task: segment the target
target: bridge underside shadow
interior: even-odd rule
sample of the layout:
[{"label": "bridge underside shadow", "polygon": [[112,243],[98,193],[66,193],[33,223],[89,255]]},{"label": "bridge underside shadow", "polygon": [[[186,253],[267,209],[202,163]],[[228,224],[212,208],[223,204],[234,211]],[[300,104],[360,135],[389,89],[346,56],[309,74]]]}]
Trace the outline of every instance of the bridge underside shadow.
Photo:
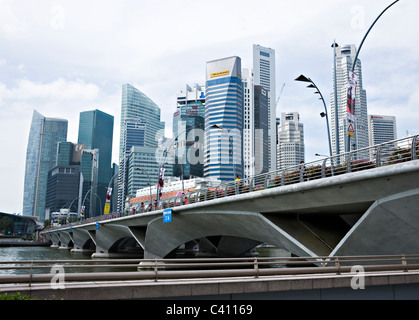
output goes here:
[{"label": "bridge underside shadow", "polygon": [[181,245],[193,242],[199,245],[201,251],[208,252],[219,257],[237,257],[245,255],[259,244],[264,243],[282,248],[296,256],[314,256],[419,253],[419,188],[375,201],[357,214],[342,214],[329,212],[324,214],[272,213],[259,213],[240,211],[200,211],[175,214],[171,223],[163,223],[160,217],[148,223],[144,246],[144,258],[164,258]]}]

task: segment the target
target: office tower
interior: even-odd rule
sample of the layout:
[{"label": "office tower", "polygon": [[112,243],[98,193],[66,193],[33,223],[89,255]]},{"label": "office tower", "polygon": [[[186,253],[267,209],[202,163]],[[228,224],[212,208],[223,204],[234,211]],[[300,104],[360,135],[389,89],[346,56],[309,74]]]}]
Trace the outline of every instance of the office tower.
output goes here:
[{"label": "office tower", "polygon": [[203,177],[204,156],[203,152],[204,148],[204,140],[205,110],[205,88],[197,85],[192,89],[188,84],[185,91],[181,91],[177,96],[177,109],[173,116],[173,136],[175,140],[171,151],[176,155],[174,160],[173,171],[174,176],[186,179],[193,177]]},{"label": "office tower", "polygon": [[78,212],[82,201],[78,201],[81,197],[82,186],[83,182],[83,177],[80,171],[80,166],[76,165],[70,166],[61,165],[54,168],[48,172],[46,199],[46,219],[50,219],[53,212],[60,212],[61,208],[69,209],[69,212]]},{"label": "office tower", "polygon": [[255,118],[254,107],[254,80],[253,71],[248,69],[242,69],[242,74],[244,103],[243,144],[243,164],[244,178],[252,177],[256,174],[255,171],[255,123],[254,116]]},{"label": "office tower", "polygon": [[243,86],[241,78],[241,60],[238,56],[231,57],[207,62],[206,67],[206,98],[205,121],[205,145],[204,176],[208,178],[218,179],[222,181],[229,181],[234,180],[236,175],[243,176],[242,140],[243,130]]},{"label": "office tower", "polygon": [[254,84],[262,86],[266,90],[268,91],[268,120],[269,118],[268,126],[269,156],[270,154],[269,163],[269,171],[273,171],[276,170],[276,105],[276,84],[275,61],[275,50],[258,45],[253,45],[253,62]]},{"label": "office tower", "polygon": [[244,178],[251,177],[259,174],[269,172],[269,162],[270,158],[269,149],[269,118],[268,91],[259,85],[254,85],[253,78],[253,74],[252,70],[244,69],[242,71],[243,80],[244,102],[244,121],[243,144]]},{"label": "office tower", "polygon": [[85,217],[92,217],[102,215],[106,198],[107,188],[111,180],[112,162],[112,147],[113,133],[114,117],[106,113],[96,109],[97,110],[86,111],[80,113],[78,140],[78,144],[84,144],[86,149],[83,150],[81,165],[81,171],[84,177],[83,190],[83,202],[87,192],[89,197],[87,203],[83,203],[86,207],[86,213]]},{"label": "office tower", "polygon": [[[130,152],[128,174],[127,196],[133,196],[135,197],[137,190],[150,186],[157,186],[159,174],[162,163],[165,162],[164,169],[165,167],[165,177],[168,178],[173,176],[173,166],[167,163],[173,163],[172,155],[167,153],[167,157],[160,157],[155,155],[158,153],[162,155],[159,151],[166,149],[166,147],[161,146],[160,148],[156,147],[133,146]],[[164,186],[163,191],[164,193]]]},{"label": "office tower", "polygon": [[[160,121],[161,119],[161,110],[153,101],[138,89],[129,84],[124,84],[122,87],[122,98],[121,109],[120,144],[119,157],[120,161],[129,161],[129,158],[125,158],[127,152],[131,152],[125,148],[124,150],[124,135],[127,119],[135,119],[140,121],[145,124],[144,139],[144,144],[141,146],[157,148],[159,139],[161,139],[164,135],[165,123]],[[125,172],[128,178],[127,187],[129,184],[129,179],[136,179],[136,176],[143,174],[137,170],[127,175],[127,171],[130,165],[128,164],[124,168],[120,168],[120,173]],[[125,202],[122,198],[118,197],[118,211],[124,210],[123,209]],[[130,195],[129,190],[127,190],[126,196]],[[137,163],[138,167],[142,167],[141,163]],[[120,180],[118,182],[120,185],[124,182]]]},{"label": "office tower", "polygon": [[82,150],[87,148],[82,144],[75,144],[71,142],[64,141],[58,143],[57,157],[56,166],[63,166],[80,165],[81,163],[81,158]]},{"label": "office tower", "polygon": [[333,75],[334,90],[336,90],[337,102],[337,110],[335,110],[335,92],[330,93],[331,105],[331,130],[332,150],[334,155],[344,153],[348,151],[368,147],[368,119],[366,93],[363,87],[361,61],[358,59],[356,63],[355,70],[358,80],[356,85],[355,106],[355,114],[356,122],[352,124],[355,134],[348,141],[348,129],[352,130],[348,121],[347,110],[347,100],[349,77],[349,73],[352,69],[353,61],[355,59],[356,51],[355,45],[345,45],[341,47],[337,46],[335,59],[336,63],[336,77]]},{"label": "office tower", "polygon": [[56,164],[58,142],[62,141],[66,141],[68,124],[67,120],[50,118],[44,117],[34,109],[29,136],[26,158],[25,176],[23,206],[23,216],[38,216],[41,222],[45,220],[45,204],[47,185],[48,173]]},{"label": "office tower", "polygon": [[303,124],[299,122],[299,116],[298,112],[292,112],[290,113],[281,113],[281,119],[280,124],[278,127],[278,156],[277,154],[278,162],[278,170],[282,170],[288,167],[292,166],[299,165],[301,161],[305,161],[304,132],[304,128]]},{"label": "office tower", "polygon": [[372,146],[398,139],[397,138],[396,117],[392,116],[378,115],[368,115],[369,146]]},{"label": "office tower", "polygon": [[120,128],[120,147],[119,158],[122,158],[124,154],[123,145],[124,141],[123,141],[125,126],[125,120],[130,119],[139,119],[146,124],[146,128],[144,142],[145,146],[158,146],[158,139],[162,138],[164,134],[165,124],[160,121],[161,113],[160,109],[152,100],[139,90],[128,84],[124,84],[122,87],[122,96]]},{"label": "office tower", "polygon": [[[270,147],[269,124],[269,114],[268,91],[261,86],[255,84],[254,89],[254,127],[255,159],[255,174],[265,173],[269,172],[269,154]],[[276,143],[276,136],[274,136],[274,140]],[[276,151],[276,147],[274,150]],[[276,124],[276,117],[275,122]],[[275,133],[276,135],[276,128]],[[276,169],[276,163],[275,166]]]},{"label": "office tower", "polygon": [[118,204],[117,211],[119,212],[124,210],[125,199],[127,194],[128,181],[128,177],[129,159],[131,150],[133,146],[140,146],[144,147],[145,143],[145,138],[146,124],[140,119],[126,119],[124,123],[123,146],[123,156],[120,160],[118,182]]}]

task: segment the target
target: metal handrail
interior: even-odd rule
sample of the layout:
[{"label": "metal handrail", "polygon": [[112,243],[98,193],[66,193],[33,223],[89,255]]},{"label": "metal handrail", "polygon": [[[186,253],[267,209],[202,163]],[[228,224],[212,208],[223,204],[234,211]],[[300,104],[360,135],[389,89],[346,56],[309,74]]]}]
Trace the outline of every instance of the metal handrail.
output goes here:
[{"label": "metal handrail", "polygon": [[[52,262],[56,266],[61,263],[64,269],[97,268],[120,268],[124,266],[132,268],[136,267],[138,271],[98,272],[65,272],[65,282],[143,280],[181,279],[222,277],[226,278],[243,277],[284,276],[298,275],[335,274],[339,275],[350,272],[354,265],[363,267],[366,272],[395,271],[407,272],[419,269],[419,254],[407,254],[405,255],[341,256],[295,257],[259,257],[237,258],[204,258],[182,259],[112,259],[96,261],[92,260],[39,260],[17,261],[0,261],[0,265],[21,264],[27,264],[26,269],[31,268],[31,274],[12,274],[0,275],[0,284],[9,285],[20,283],[43,283],[50,282],[56,274],[34,273],[33,270],[43,270],[50,267]],[[15,266],[2,267],[2,269],[19,269]],[[109,265],[102,264],[106,262],[113,263]],[[77,263],[83,263],[83,265],[74,265]]]}]

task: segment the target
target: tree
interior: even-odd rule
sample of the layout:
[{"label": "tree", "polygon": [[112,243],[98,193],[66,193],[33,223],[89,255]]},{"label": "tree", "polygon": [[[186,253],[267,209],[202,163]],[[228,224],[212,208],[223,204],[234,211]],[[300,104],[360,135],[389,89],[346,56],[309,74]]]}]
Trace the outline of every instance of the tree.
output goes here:
[{"label": "tree", "polygon": [[0,219],[0,230],[3,230],[3,233],[13,232],[14,230],[14,221],[7,217],[3,217],[1,218]]}]

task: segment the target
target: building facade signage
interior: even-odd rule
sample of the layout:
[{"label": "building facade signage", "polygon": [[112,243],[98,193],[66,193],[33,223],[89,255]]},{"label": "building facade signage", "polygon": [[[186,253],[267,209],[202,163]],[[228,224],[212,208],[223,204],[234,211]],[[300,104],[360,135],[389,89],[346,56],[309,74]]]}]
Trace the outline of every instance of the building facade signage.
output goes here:
[{"label": "building facade signage", "polygon": [[212,73],[210,75],[211,78],[215,78],[216,77],[229,75],[230,71],[228,70],[224,70],[226,71],[223,71]]}]

